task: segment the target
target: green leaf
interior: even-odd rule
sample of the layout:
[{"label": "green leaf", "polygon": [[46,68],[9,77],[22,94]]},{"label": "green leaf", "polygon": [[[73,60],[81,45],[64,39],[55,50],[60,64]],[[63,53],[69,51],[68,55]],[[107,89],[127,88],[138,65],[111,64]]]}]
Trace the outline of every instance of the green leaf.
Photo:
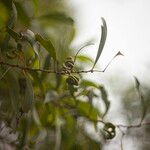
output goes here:
[{"label": "green leaf", "polygon": [[12,11],[11,16],[7,24],[7,26],[11,27],[9,28],[14,28],[14,25],[17,20],[17,10],[15,5],[12,1]]},{"label": "green leaf", "polygon": [[29,17],[28,14],[23,6],[20,2],[16,2],[15,5],[16,3],[16,7],[18,14],[18,20],[22,22],[20,23],[23,23],[26,27],[29,26],[30,26],[30,22],[31,22]]},{"label": "green leaf", "polygon": [[39,0],[32,0],[34,5],[35,12],[37,12],[39,7]]},{"label": "green leaf", "polygon": [[100,115],[98,110],[92,105],[88,102],[84,102],[80,101],[78,103],[77,110],[81,116],[83,116],[92,121],[96,121],[98,116]]},{"label": "green leaf", "polygon": [[70,112],[73,108],[75,114],[80,117],[81,116],[86,118],[91,121],[95,122],[96,121],[98,116],[101,116],[100,111],[95,107],[88,102],[83,101],[79,100],[70,99],[68,98],[69,99],[64,99],[60,101],[67,109],[70,109]]},{"label": "green leaf", "polygon": [[90,57],[83,55],[77,55],[77,57],[76,58],[81,62],[85,62],[83,63],[88,62],[94,63],[93,62],[93,61]]},{"label": "green leaf", "polygon": [[40,34],[36,34],[35,37],[38,42],[48,51],[54,60],[56,60],[56,54],[55,49],[53,45],[50,40],[44,39]]},{"label": "green leaf", "polygon": [[[9,20],[7,24],[8,27],[9,25],[9,28],[14,28],[14,26],[17,20],[17,12],[15,4],[12,2],[12,11],[10,15],[11,15]],[[8,44],[10,40],[10,35],[6,35],[6,36],[3,42],[2,47],[2,51],[4,51],[8,49]],[[9,8],[9,2],[7,3],[8,2],[4,2]]]},{"label": "green leaf", "polygon": [[101,34],[101,38],[98,50],[96,58],[92,69],[94,68],[96,64],[100,57],[104,47],[107,35],[107,26],[104,18],[101,18],[103,23],[102,27],[101,25],[101,31],[102,29]]},{"label": "green leaf", "polygon": [[69,18],[66,14],[59,12],[51,12],[53,13],[49,13],[45,15],[39,17],[39,19],[47,19],[56,21],[68,24],[73,24],[74,22],[74,21],[70,16]]},{"label": "green leaf", "polygon": [[8,26],[6,30],[9,34],[9,35],[17,41],[20,40],[20,35],[16,32],[10,28]]},{"label": "green leaf", "polygon": [[20,34],[22,34],[22,39],[27,41],[32,47],[36,55],[39,57],[39,51],[40,47],[38,43],[36,42],[35,35],[31,30],[27,29],[26,32]]},{"label": "green leaf", "polygon": [[103,115],[103,119],[104,117],[107,113],[110,107],[110,101],[108,100],[108,96],[106,91],[104,87],[102,86],[99,87],[99,88],[101,92],[101,95],[102,99],[104,102],[106,109]]},{"label": "green leaf", "polygon": [[95,82],[88,80],[82,80],[82,81],[80,85],[82,85],[80,86],[84,88],[92,86],[91,87],[99,88],[98,87],[98,86]]}]

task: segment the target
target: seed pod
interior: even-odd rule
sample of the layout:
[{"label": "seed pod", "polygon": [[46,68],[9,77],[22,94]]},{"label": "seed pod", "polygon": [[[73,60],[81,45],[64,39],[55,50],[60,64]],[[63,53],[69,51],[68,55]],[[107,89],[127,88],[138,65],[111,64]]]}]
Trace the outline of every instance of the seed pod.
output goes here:
[{"label": "seed pod", "polygon": [[74,85],[78,86],[79,82],[78,84],[79,80],[76,76],[70,75],[66,80],[66,82],[70,85]]},{"label": "seed pod", "polygon": [[65,61],[65,65],[67,68],[72,69],[74,66],[74,62],[69,60],[67,61]]},{"label": "seed pod", "polygon": [[70,74],[70,69],[68,69],[63,63],[63,66],[61,70],[61,74]]},{"label": "seed pod", "polygon": [[113,139],[114,138],[116,134],[115,127],[113,124],[108,122],[109,123],[105,123],[105,125],[103,129],[105,138],[108,139]]}]

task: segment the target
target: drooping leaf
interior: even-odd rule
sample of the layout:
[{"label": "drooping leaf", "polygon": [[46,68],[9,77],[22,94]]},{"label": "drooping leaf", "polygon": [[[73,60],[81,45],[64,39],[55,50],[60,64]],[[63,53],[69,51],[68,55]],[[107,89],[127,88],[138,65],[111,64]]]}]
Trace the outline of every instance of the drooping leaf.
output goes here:
[{"label": "drooping leaf", "polygon": [[103,119],[104,117],[107,113],[109,109],[110,105],[110,101],[108,100],[108,96],[106,91],[104,87],[102,86],[99,87],[99,88],[101,92],[101,95],[102,99],[104,102],[106,108],[104,114],[103,115]]},{"label": "drooping leaf", "polygon": [[51,12],[53,13],[49,13],[45,15],[39,17],[39,19],[47,19],[56,21],[69,24],[73,24],[74,22],[74,21],[70,16],[69,18],[66,14],[59,12]]},{"label": "drooping leaf", "polygon": [[98,110],[92,105],[88,102],[83,102],[81,101],[78,103],[77,110],[81,116],[82,115],[84,117],[85,117],[92,121],[96,121],[98,116],[100,115]]},{"label": "drooping leaf", "polygon": [[84,88],[89,87],[93,87],[98,88],[98,85],[94,82],[90,80],[82,80],[81,84],[79,85]]},{"label": "drooping leaf", "polygon": [[65,99],[60,101],[62,102],[60,103],[64,103],[63,104],[66,108],[70,109],[71,112],[72,108],[74,110],[74,114],[75,114],[79,117],[81,116],[86,118],[91,121],[95,122],[96,121],[98,116],[101,116],[100,111],[95,107],[88,102],[83,101],[79,100],[75,100],[77,101],[75,103],[74,99]]},{"label": "drooping leaf", "polygon": [[103,25],[101,27],[101,38],[99,46],[97,53],[97,54],[92,70],[94,68],[96,64],[100,57],[104,47],[107,35],[107,27],[106,22],[104,18],[101,18],[103,23]]},{"label": "drooping leaf", "polygon": [[146,115],[147,110],[147,106],[146,106],[143,94],[141,91],[140,85],[141,87],[141,85],[137,77],[134,76],[136,87],[136,89],[138,93],[141,103],[142,109],[142,114],[140,124],[142,123]]},{"label": "drooping leaf", "polygon": [[54,60],[56,60],[56,54],[55,49],[53,45],[50,40],[44,39],[40,34],[36,34],[35,37],[38,42],[48,51]]}]

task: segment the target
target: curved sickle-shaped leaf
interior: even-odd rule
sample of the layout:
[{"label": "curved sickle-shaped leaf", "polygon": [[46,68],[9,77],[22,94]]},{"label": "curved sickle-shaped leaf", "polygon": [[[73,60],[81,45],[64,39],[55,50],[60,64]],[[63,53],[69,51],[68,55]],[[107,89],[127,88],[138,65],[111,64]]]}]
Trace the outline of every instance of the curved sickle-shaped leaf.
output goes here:
[{"label": "curved sickle-shaped leaf", "polygon": [[101,38],[100,42],[99,47],[95,61],[92,69],[94,68],[96,64],[99,59],[105,44],[106,39],[107,35],[107,27],[106,22],[104,18],[101,18],[103,23],[102,27],[101,25],[101,31],[102,29],[101,34]]},{"label": "curved sickle-shaped leaf", "polygon": [[56,60],[56,54],[55,49],[53,45],[50,40],[44,39],[40,34],[36,34],[35,37],[38,42],[48,51],[54,60]]}]

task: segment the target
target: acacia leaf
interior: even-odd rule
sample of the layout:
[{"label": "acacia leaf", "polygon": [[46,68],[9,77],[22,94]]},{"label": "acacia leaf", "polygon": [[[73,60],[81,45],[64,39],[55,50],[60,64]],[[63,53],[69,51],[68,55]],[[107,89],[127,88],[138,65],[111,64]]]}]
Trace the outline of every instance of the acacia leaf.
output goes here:
[{"label": "acacia leaf", "polygon": [[99,46],[96,58],[92,69],[94,68],[100,57],[104,47],[107,35],[107,27],[106,22],[104,18],[101,18],[103,23],[102,27],[101,25],[101,31],[102,29],[101,33],[101,37]]},{"label": "acacia leaf", "polygon": [[101,96],[106,108],[104,114],[103,115],[103,119],[104,117],[107,113],[109,109],[110,105],[110,101],[108,100],[108,96],[106,91],[104,87],[102,86],[99,87],[99,88],[101,92]]},{"label": "acacia leaf", "polygon": [[44,39],[40,34],[36,34],[35,37],[38,42],[47,50],[54,60],[56,60],[56,54],[55,49],[53,45],[50,40]]}]

